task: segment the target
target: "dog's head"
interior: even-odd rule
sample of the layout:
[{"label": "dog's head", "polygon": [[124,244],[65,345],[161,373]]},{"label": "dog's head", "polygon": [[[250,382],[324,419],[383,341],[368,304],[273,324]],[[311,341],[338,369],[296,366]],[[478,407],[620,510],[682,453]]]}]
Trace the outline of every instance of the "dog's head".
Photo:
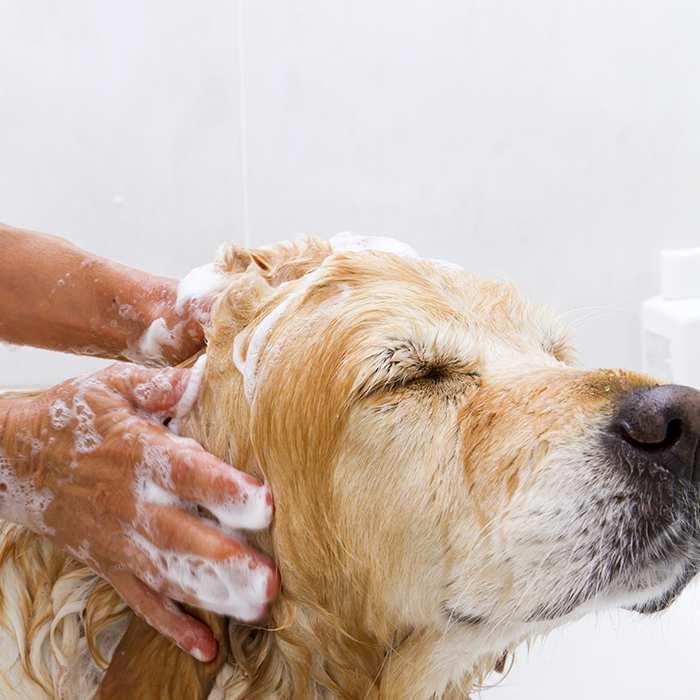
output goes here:
[{"label": "dog's head", "polygon": [[[663,609],[693,576],[700,561],[696,450],[700,429],[700,393],[621,370],[584,370],[574,366],[568,341],[551,313],[521,300],[510,286],[484,281],[445,263],[351,245],[342,250],[312,240],[252,254],[229,249],[224,264],[229,271],[242,270],[215,311],[210,340],[204,443],[235,461],[261,465],[273,488],[278,507],[270,546],[279,564],[284,585],[283,604],[294,615],[279,636],[313,681],[334,689],[382,687],[390,698],[419,686],[426,675],[425,698],[444,691],[478,661],[530,635],[603,606],[624,606],[647,612]],[[399,661],[387,665],[388,650],[399,646]]]}]

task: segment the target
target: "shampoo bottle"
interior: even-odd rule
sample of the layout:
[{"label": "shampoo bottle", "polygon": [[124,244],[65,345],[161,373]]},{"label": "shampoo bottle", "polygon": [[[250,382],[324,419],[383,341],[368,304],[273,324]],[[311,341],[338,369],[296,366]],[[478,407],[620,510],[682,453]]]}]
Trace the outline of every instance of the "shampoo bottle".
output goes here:
[{"label": "shampoo bottle", "polygon": [[660,380],[700,388],[700,248],[675,250],[663,250],[660,255],[660,268],[661,294],[643,302],[641,313],[643,362],[644,371]]}]

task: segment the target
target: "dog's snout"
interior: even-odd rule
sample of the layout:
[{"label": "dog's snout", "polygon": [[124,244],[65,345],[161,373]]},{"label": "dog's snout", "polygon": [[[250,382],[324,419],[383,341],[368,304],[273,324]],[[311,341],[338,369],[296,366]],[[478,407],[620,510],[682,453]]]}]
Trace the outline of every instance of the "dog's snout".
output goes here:
[{"label": "dog's snout", "polygon": [[700,391],[675,384],[636,389],[624,395],[613,421],[613,430],[637,452],[649,458],[677,476],[693,481],[696,485],[700,483],[700,457],[698,447],[700,439]]}]

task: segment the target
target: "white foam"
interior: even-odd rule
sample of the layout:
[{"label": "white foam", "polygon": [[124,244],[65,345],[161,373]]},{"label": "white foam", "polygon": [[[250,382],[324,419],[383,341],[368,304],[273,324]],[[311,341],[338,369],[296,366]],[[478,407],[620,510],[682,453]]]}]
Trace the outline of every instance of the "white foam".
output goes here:
[{"label": "white foam", "polygon": [[128,357],[149,361],[163,361],[163,348],[166,346],[175,346],[176,340],[174,331],[169,329],[163,318],[156,318],[149,326],[140,338],[135,349],[131,348],[132,354]]},{"label": "white foam", "polygon": [[188,302],[197,301],[222,291],[230,281],[229,277],[217,267],[215,263],[211,263],[193,269],[179,282],[175,307],[176,313],[181,313]]},{"label": "white foam", "polygon": [[217,518],[221,525],[228,529],[259,530],[267,528],[271,523],[273,515],[273,509],[269,497],[269,490],[267,486],[260,487],[252,484],[242,478],[237,478],[235,471],[233,477],[238,479],[239,493],[236,497],[228,498],[222,502],[216,503],[203,503],[210,512]]},{"label": "white foam", "polygon": [[[338,233],[329,240],[332,247],[333,253],[350,252],[358,252],[370,250],[392,253],[409,259],[422,259],[420,255],[408,244],[390,237],[356,234],[350,231]],[[463,268],[457,264],[446,260],[430,257],[427,261],[443,267],[453,272],[464,272]]]},{"label": "white foam", "polygon": [[65,428],[71,418],[71,412],[68,406],[64,401],[58,399],[49,404],[49,408],[51,424],[54,429],[59,430]]},{"label": "white foam", "polygon": [[[74,422],[74,448],[77,453],[84,454],[92,452],[102,444],[102,438],[95,426],[95,412],[84,397],[84,388],[91,386],[103,386],[98,382],[89,378],[85,379],[74,380],[76,392],[72,399],[71,407],[64,401],[58,398],[49,404],[49,415],[52,428],[56,430],[62,430]],[[37,445],[33,445],[33,452],[37,449]]]},{"label": "white foam", "polygon": [[94,424],[95,414],[92,408],[80,394],[76,394],[73,399],[72,406],[72,415],[77,423],[74,433],[75,438],[74,445],[77,452],[82,454],[86,454],[92,452],[102,444],[102,437],[97,431]]},{"label": "white foam", "polygon": [[179,552],[160,550],[139,533],[133,530],[128,533],[128,537],[141,552],[146,556],[162,578],[176,585],[197,599],[199,605],[216,613],[233,617],[243,621],[251,622],[260,618],[268,601],[269,570],[248,554],[217,561],[204,560],[200,557]]},{"label": "white foam", "polygon": [[182,420],[190,413],[199,395],[206,366],[206,362],[207,358],[206,354],[202,354],[197,360],[191,369],[188,383],[182,395],[175,408],[175,414],[173,419],[169,425],[171,431],[178,435]]},{"label": "white foam", "polygon": [[26,526],[41,534],[50,535],[54,533],[54,529],[45,525],[43,518],[44,512],[53,499],[53,493],[48,489],[37,490],[32,479],[21,479],[15,474],[11,460],[0,450],[0,514],[3,519]]},{"label": "white foam", "polygon": [[[268,486],[260,487],[251,483],[232,469],[231,477],[237,481],[238,495],[224,498],[218,493],[213,495],[214,500],[200,499],[197,504],[204,506],[218,521],[228,536],[240,538],[241,534],[234,530],[260,530],[268,527],[272,521],[273,511]],[[197,506],[176,496],[171,474],[172,467],[166,450],[160,446],[144,445],[142,460],[136,465],[134,490],[141,524],[148,530],[148,523],[144,509],[145,504],[174,505],[194,513]]]},{"label": "white foam", "polygon": [[[135,481],[137,495],[145,500],[160,503],[164,502],[163,498],[164,489],[173,489],[173,484],[171,474],[171,464],[166,449],[160,445],[144,444],[142,460],[135,467]],[[173,496],[169,495],[166,502],[172,502]],[[151,486],[158,488],[152,490]]]},{"label": "white foam", "polygon": [[332,237],[329,241],[334,253],[347,252],[358,252],[370,250],[392,253],[406,258],[419,259],[418,253],[411,247],[405,243],[396,239],[388,237],[358,234],[349,231],[339,233]]},{"label": "white foam", "polygon": [[190,648],[189,653],[196,659],[201,662],[205,662],[209,661],[210,657],[205,654],[203,650],[196,646]]},{"label": "white foam", "polygon": [[[28,446],[32,457],[37,456],[45,447],[44,441],[32,435],[27,429],[16,432],[15,437],[18,444],[22,444]],[[43,437],[46,437],[45,430]]]},{"label": "white foam", "polygon": [[298,280],[280,285],[280,290],[289,285],[297,285],[296,289],[285,298],[266,316],[259,321],[249,342],[245,359],[243,359],[241,346],[242,340],[240,333],[234,340],[232,352],[234,364],[243,376],[245,396],[248,402],[252,403],[255,393],[259,358],[273,328],[280,318],[293,302],[301,298],[306,292],[321,276],[322,266]]},{"label": "white foam", "polygon": [[[134,390],[134,394],[139,401],[143,404],[147,404],[152,399],[154,394],[164,394],[172,390],[172,384],[166,372],[156,374],[149,380],[136,386]],[[129,371],[125,375],[129,377]]]},{"label": "white foam", "polygon": [[118,315],[126,320],[140,321],[141,317],[137,310],[133,306],[129,304],[120,304],[118,308]]}]

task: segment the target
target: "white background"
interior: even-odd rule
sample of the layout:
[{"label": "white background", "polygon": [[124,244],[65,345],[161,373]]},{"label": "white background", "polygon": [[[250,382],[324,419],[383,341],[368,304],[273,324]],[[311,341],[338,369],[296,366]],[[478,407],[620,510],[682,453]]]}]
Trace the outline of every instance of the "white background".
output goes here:
[{"label": "white background", "polygon": [[[661,247],[700,244],[700,5],[694,0],[510,0],[351,0],[262,0],[190,2],[183,0],[0,0],[0,221],[60,234],[97,253],[155,272],[177,276],[210,259],[222,239],[262,243],[308,231],[324,235],[347,229],[401,237],[426,255],[451,259],[481,274],[513,279],[531,296],[565,312],[574,324],[583,365],[640,367],[638,306],[656,291],[656,251]],[[562,630],[520,655],[515,672],[482,697],[500,700],[697,699],[697,650],[700,645],[700,595],[691,589],[666,616],[649,620],[622,613],[599,616]],[[0,350],[0,385],[42,385],[95,366],[95,361],[2,346]]]}]

